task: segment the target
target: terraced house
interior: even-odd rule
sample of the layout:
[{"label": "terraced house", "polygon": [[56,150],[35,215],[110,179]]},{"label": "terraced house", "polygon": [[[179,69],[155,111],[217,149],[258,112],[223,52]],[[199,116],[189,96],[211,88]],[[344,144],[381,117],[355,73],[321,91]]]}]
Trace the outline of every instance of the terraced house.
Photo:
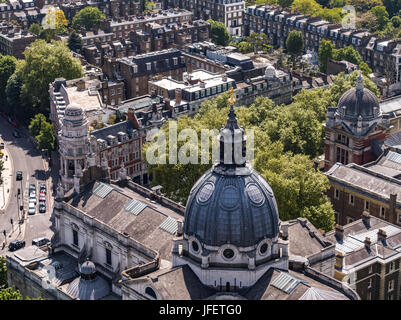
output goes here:
[{"label": "terraced house", "polygon": [[368,212],[364,212],[360,219],[344,226],[337,225],[335,229],[325,235],[326,239],[335,244],[336,250],[335,278],[347,284],[356,291],[362,300],[400,300],[400,268],[401,228],[397,226],[376,217],[371,216]]},{"label": "terraced house", "polygon": [[401,89],[401,42],[394,39],[380,39],[364,30],[350,29],[343,28],[341,24],[336,24],[325,21],[318,17],[313,17],[297,13],[284,10],[277,6],[266,5],[247,6],[244,16],[243,34],[248,35],[252,32],[263,32],[268,35],[270,43],[275,46],[285,47],[285,42],[289,33],[294,29],[303,33],[305,40],[305,51],[317,54],[320,44],[323,39],[331,41],[337,49],[351,45],[360,53],[364,61],[371,67],[373,71],[385,76],[387,82],[389,82],[391,90],[397,90]]}]

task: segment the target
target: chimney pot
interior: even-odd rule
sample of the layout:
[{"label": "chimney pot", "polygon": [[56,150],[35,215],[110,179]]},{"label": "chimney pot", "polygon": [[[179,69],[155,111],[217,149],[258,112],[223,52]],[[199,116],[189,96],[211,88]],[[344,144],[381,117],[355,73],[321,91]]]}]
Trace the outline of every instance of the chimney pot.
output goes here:
[{"label": "chimney pot", "polygon": [[370,248],[371,244],[371,241],[369,237],[366,237],[364,241],[365,246],[366,248]]},{"label": "chimney pot", "polygon": [[370,227],[370,216],[369,212],[365,211],[363,211],[362,216],[363,223],[368,227]]},{"label": "chimney pot", "polygon": [[385,231],[381,229],[379,229],[378,232],[377,237],[378,241],[382,241],[382,242],[386,241],[387,235]]},{"label": "chimney pot", "polygon": [[344,230],[343,226],[342,226],[338,224],[336,224],[335,229],[335,235],[338,240],[343,240],[344,236]]}]

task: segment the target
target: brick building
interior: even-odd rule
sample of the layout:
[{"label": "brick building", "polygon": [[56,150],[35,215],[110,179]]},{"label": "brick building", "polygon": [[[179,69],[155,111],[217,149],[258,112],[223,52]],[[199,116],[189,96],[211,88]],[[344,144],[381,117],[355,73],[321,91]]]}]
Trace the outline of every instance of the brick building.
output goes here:
[{"label": "brick building", "polygon": [[4,55],[10,55],[15,57],[19,59],[23,59],[24,57],[23,53],[28,46],[34,41],[36,40],[36,36],[31,34],[26,31],[20,29],[11,25],[3,24],[0,27],[0,53]]},{"label": "brick building", "polygon": [[305,40],[305,51],[314,54],[316,59],[320,44],[323,39],[331,41],[337,48],[352,46],[361,54],[362,58],[369,66],[375,72],[379,74],[387,74],[388,81],[391,84],[390,89],[396,91],[401,89],[401,41],[394,39],[387,39],[379,38],[363,30],[351,29],[345,29],[339,24],[333,24],[316,17],[307,16],[297,13],[284,10],[277,6],[267,5],[247,6],[244,16],[244,27],[243,34],[248,35],[252,32],[263,32],[267,34],[269,39],[269,43],[275,46],[285,47],[285,42],[289,34],[293,29],[303,33]]},{"label": "brick building", "polygon": [[377,156],[372,149],[372,140],[384,141],[388,134],[388,123],[384,121],[377,97],[369,90],[364,88],[362,76],[360,74],[356,87],[349,90],[340,98],[337,108],[328,108],[327,112],[326,121],[325,152],[325,170],[330,169],[332,165],[338,162],[343,164],[354,163],[360,165],[376,160]]},{"label": "brick building", "polygon": [[325,235],[324,239],[334,243],[336,247],[336,256],[335,273],[334,277],[346,284],[356,291],[362,300],[400,300],[400,282],[401,276],[400,269],[401,227],[390,223],[364,212],[358,220],[343,226],[337,225],[335,229]]},{"label": "brick building", "polygon": [[222,22],[225,24],[229,32],[233,36],[242,36],[243,17],[245,6],[245,2],[241,0],[221,0],[217,1],[205,0],[165,0],[165,7],[174,7],[178,6],[181,8],[191,11],[196,19],[201,19],[206,20],[211,19]]},{"label": "brick building", "polygon": [[110,80],[121,81],[125,82],[125,95],[126,99],[130,99],[136,97],[148,94],[149,93],[148,82],[151,78],[156,79],[169,76],[173,79],[182,80],[182,76],[186,69],[184,57],[180,51],[176,49],[169,49],[156,52],[133,56],[126,58],[106,58],[103,68],[104,72]]}]

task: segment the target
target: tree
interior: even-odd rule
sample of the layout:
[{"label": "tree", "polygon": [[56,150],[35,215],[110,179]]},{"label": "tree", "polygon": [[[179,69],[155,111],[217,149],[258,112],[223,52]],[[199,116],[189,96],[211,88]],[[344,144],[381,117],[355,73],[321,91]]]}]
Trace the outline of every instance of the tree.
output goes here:
[{"label": "tree", "polygon": [[14,57],[10,56],[4,56],[0,55],[0,101],[3,106],[6,102],[6,94],[5,89],[6,91],[7,82],[12,74],[13,74],[16,68],[16,60]]},{"label": "tree", "polygon": [[[254,129],[255,143],[255,155],[254,166],[267,180],[271,185],[276,197],[279,208],[280,218],[284,220],[304,216],[314,222],[316,227],[330,230],[334,222],[334,214],[330,203],[326,197],[321,195],[329,188],[328,179],[322,173],[314,170],[313,165],[308,156],[285,153],[281,140],[272,141],[268,131],[264,129],[266,121],[280,117],[282,110],[286,106],[275,106],[270,99],[263,97],[258,97],[250,107],[236,107],[236,112],[239,124],[246,129]],[[162,185],[164,194],[172,199],[185,203],[191,189],[195,183],[206,170],[210,168],[211,164],[169,164],[169,144],[168,123],[177,123],[177,133],[182,129],[192,128],[196,130],[199,139],[201,129],[219,128],[225,123],[228,111],[227,102],[229,94],[225,93],[214,99],[205,101],[202,105],[198,114],[192,119],[188,117],[180,117],[177,121],[171,120],[163,125],[161,130],[166,133],[166,153],[159,156],[166,159],[167,164],[149,164],[148,169],[154,178],[152,185]],[[292,120],[301,122],[296,127],[305,129],[312,125],[301,118],[312,119],[316,115],[313,110],[319,102],[315,103],[310,109],[303,110],[302,99],[300,99],[294,107],[286,109],[286,117],[290,117],[291,112],[301,113],[301,116],[293,116]],[[144,157],[147,161],[146,153],[152,143],[147,143],[144,147]],[[198,159],[200,158],[199,145],[190,145],[191,150],[198,150]],[[177,151],[186,142],[179,141]],[[321,128],[321,123],[317,124]],[[216,139],[212,140],[216,143]]]},{"label": "tree", "polygon": [[49,122],[44,122],[41,127],[40,132],[35,138],[38,144],[38,149],[41,150],[46,149],[50,151],[54,150],[55,141],[56,139],[54,133],[54,129],[53,124],[47,123]]},{"label": "tree", "polygon": [[298,10],[300,13],[305,14],[314,15],[318,13],[323,8],[314,0],[294,0],[291,7],[294,10]]},{"label": "tree", "polygon": [[394,16],[391,18],[391,22],[394,28],[399,28],[401,25],[401,18],[398,16]]},{"label": "tree", "polygon": [[5,93],[6,93],[7,107],[7,113],[11,112],[15,113],[22,110],[18,110],[21,105],[20,95],[21,93],[21,89],[23,82],[22,76],[21,73],[15,72],[9,79],[7,82]]},{"label": "tree", "polygon": [[313,164],[306,156],[300,155],[285,154],[276,158],[270,158],[264,165],[265,169],[261,172],[272,188],[277,202],[280,218],[284,221],[301,217],[306,217],[316,227],[328,231],[334,227],[334,211],[328,199],[323,193],[329,189],[330,185],[327,177],[323,174],[313,168]]},{"label": "tree", "polygon": [[331,41],[323,39],[320,46],[318,54],[319,66],[319,68],[321,72],[326,73],[327,69],[327,64],[329,60],[330,59],[331,59],[333,55],[333,51],[335,48]]},{"label": "tree", "polygon": [[334,23],[338,23],[342,21],[342,8],[334,8],[332,9],[324,8],[318,12],[318,15],[323,19],[329,22]]},{"label": "tree", "polygon": [[289,33],[289,34],[286,41],[286,47],[289,53],[291,54],[292,58],[293,65],[293,69],[295,69],[295,60],[296,56],[300,55],[304,50],[304,38],[302,33],[298,31],[294,30]]},{"label": "tree", "polygon": [[290,8],[294,0],[278,0],[278,4],[283,8]]},{"label": "tree", "polygon": [[351,46],[348,46],[334,51],[334,59],[339,61],[344,60],[355,64],[358,65],[362,62],[362,59],[360,55],[355,49],[355,48]]},{"label": "tree", "polygon": [[382,6],[383,4],[382,0],[348,0],[348,4],[349,4],[355,7],[356,12],[366,12],[372,8],[376,6]]},{"label": "tree", "polygon": [[377,18],[372,12],[368,11],[368,12],[363,13],[356,18],[356,24],[357,28],[363,29],[367,29],[371,32],[375,32],[379,29],[379,25],[377,19]]},{"label": "tree", "polygon": [[68,40],[68,45],[69,49],[75,52],[79,52],[78,53],[82,50],[83,45],[83,41],[81,37],[73,30],[70,34]]},{"label": "tree", "polygon": [[27,105],[32,106],[33,113],[43,112],[45,115],[49,113],[49,101],[48,86],[57,78],[62,77],[68,80],[83,77],[82,66],[79,60],[73,57],[70,51],[64,42],[60,41],[55,41],[49,44],[42,40],[36,40],[24,52],[25,58],[25,62],[22,68],[21,73],[23,79],[23,83],[20,96],[22,101]]},{"label": "tree", "polygon": [[105,17],[99,9],[95,7],[85,7],[77,13],[74,17],[72,21],[72,27],[77,31],[80,27],[84,27],[87,31],[93,28],[98,28],[100,24],[101,21],[105,19]]},{"label": "tree", "polygon": [[377,19],[378,24],[380,31],[381,29],[382,31],[389,21],[389,15],[384,6],[375,6],[369,11],[372,12],[374,14]]},{"label": "tree", "polygon": [[40,114],[36,114],[34,118],[31,121],[28,128],[32,136],[35,137],[40,134],[41,129],[47,121],[46,122],[46,118],[43,114],[39,113]]},{"label": "tree", "polygon": [[23,298],[19,291],[12,287],[7,287],[9,288],[0,289],[0,300],[23,300]]},{"label": "tree", "polygon": [[345,6],[347,2],[347,0],[330,0],[329,5],[330,8],[341,8]]},{"label": "tree", "polygon": [[223,22],[215,21],[211,19],[207,20],[207,22],[211,24],[211,38],[214,43],[218,45],[226,46],[229,44],[231,37],[224,23]]},{"label": "tree", "polygon": [[6,262],[6,258],[4,257],[0,257],[0,290],[8,287],[7,272]]},{"label": "tree", "polygon": [[241,41],[236,44],[236,48],[237,47],[239,52],[244,54],[249,53],[253,51],[253,47],[251,43],[247,41]]},{"label": "tree", "polygon": [[35,23],[34,23],[29,27],[28,32],[37,36],[39,36],[40,33],[42,29],[40,25]]},{"label": "tree", "polygon": [[247,40],[253,47],[253,52],[255,53],[259,51],[266,51],[268,50],[270,46],[268,44],[268,38],[267,34],[263,33],[264,32],[260,33],[252,32],[248,38],[247,36]]}]

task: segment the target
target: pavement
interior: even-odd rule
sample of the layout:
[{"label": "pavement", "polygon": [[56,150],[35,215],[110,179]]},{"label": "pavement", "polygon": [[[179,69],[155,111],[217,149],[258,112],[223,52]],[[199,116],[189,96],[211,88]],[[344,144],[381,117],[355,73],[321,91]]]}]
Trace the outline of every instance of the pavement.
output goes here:
[{"label": "pavement", "polygon": [[[8,244],[14,240],[25,240],[27,245],[31,244],[32,239],[39,237],[44,237],[51,239],[53,232],[50,228],[51,224],[51,214],[53,206],[53,182],[58,180],[58,172],[49,167],[48,162],[36,148],[32,141],[26,128],[17,128],[22,138],[15,138],[12,134],[15,129],[2,117],[0,117],[0,133],[4,142],[8,155],[9,160],[7,177],[9,178],[7,182],[10,187],[5,186],[5,196],[0,202],[4,202],[4,206],[0,211],[0,256],[5,254]],[[46,204],[46,213],[39,213],[37,204],[35,215],[27,215],[29,199],[29,184],[35,184],[38,195],[39,187],[43,182],[47,185]],[[19,170],[23,172],[23,181],[15,181],[15,173]],[[17,192],[19,187],[22,190],[19,198]],[[23,205],[23,211],[19,210],[20,205]],[[22,218],[22,223],[18,225],[18,221]],[[6,238],[3,234],[3,230],[6,230]],[[13,219],[13,224],[12,226],[9,219]],[[10,189],[8,196],[7,189]],[[0,194],[2,191],[0,186]]]},{"label": "pavement", "polygon": [[[0,151],[4,154],[1,160],[3,160],[3,165],[4,169],[1,175],[3,182],[0,187],[0,210],[3,210],[8,202],[10,195],[9,190],[13,189],[12,188],[12,183],[13,169],[12,160],[6,147]],[[4,142],[0,137],[0,142],[4,143]]]}]

